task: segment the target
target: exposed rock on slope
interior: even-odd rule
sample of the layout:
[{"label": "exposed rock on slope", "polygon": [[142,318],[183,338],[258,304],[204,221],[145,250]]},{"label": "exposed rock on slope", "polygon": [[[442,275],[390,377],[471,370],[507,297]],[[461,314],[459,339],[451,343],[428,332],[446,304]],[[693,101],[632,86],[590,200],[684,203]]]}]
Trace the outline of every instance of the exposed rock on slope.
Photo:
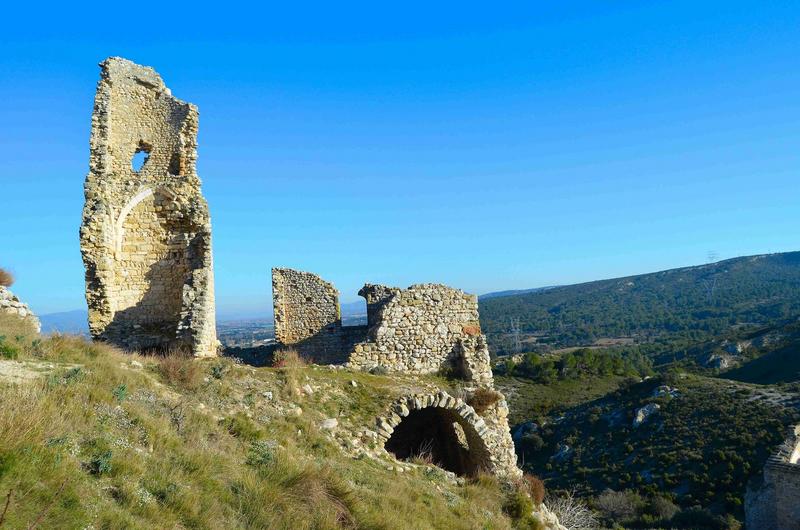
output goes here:
[{"label": "exposed rock on slope", "polygon": [[0,310],[16,316],[29,322],[34,326],[37,332],[39,332],[41,328],[41,324],[36,316],[25,303],[21,302],[18,297],[13,294],[7,287],[0,286]]}]

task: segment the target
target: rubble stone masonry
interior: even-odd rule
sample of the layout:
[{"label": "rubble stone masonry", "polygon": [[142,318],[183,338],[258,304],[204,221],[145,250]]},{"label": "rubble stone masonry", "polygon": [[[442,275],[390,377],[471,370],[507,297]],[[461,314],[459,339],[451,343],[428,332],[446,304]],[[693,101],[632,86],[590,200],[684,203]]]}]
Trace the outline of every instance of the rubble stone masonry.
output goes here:
[{"label": "rubble stone masonry", "polygon": [[[85,183],[85,203],[80,234],[82,253],[86,271],[86,296],[89,312],[89,325],[92,336],[128,349],[185,349],[197,356],[216,355],[218,343],[216,339],[210,216],[195,169],[198,114],[196,106],[174,98],[155,70],[113,56],[101,63],[101,75],[95,98],[90,145],[90,170]],[[137,155],[144,159],[140,168],[135,162]]]},{"label": "rubble stone masonry", "polygon": [[745,498],[745,517],[747,530],[800,530],[800,462],[800,426],[796,426],[778,452],[770,457],[765,464],[762,476],[752,480],[748,487]]}]

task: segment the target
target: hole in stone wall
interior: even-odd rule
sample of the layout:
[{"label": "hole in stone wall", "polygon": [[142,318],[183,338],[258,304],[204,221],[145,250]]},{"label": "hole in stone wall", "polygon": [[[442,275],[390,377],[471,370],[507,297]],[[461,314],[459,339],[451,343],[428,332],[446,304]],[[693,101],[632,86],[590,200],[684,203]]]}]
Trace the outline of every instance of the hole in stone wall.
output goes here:
[{"label": "hole in stone wall", "polygon": [[143,142],[140,142],[131,160],[131,166],[133,170],[138,173],[144,166],[150,157],[150,153],[152,148],[147,144]]},{"label": "hole in stone wall", "polygon": [[457,413],[449,409],[430,407],[419,410],[414,410],[396,426],[392,435],[385,444],[385,449],[395,455],[397,459],[435,465],[461,476],[474,476],[483,468],[487,458],[485,449],[477,434],[470,426],[465,429]]},{"label": "hole in stone wall", "polygon": [[180,154],[176,152],[172,154],[169,165],[168,170],[170,174],[176,176],[181,175],[182,171]]},{"label": "hole in stone wall", "polygon": [[343,326],[361,326],[367,324],[367,305],[365,299],[360,297],[352,302],[347,302],[341,305],[342,319]]}]

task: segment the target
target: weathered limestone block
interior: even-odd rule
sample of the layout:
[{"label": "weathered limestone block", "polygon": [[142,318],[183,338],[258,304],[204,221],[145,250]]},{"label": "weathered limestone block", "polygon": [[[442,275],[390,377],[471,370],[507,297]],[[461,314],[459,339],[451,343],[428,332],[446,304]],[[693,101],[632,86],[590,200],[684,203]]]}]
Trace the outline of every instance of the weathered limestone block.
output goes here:
[{"label": "weathered limestone block", "polygon": [[0,286],[0,311],[14,316],[29,322],[36,332],[41,332],[41,325],[39,320],[27,305],[19,300],[7,287]]},{"label": "weathered limestone block", "polygon": [[[198,114],[196,106],[174,98],[155,70],[113,56],[101,63],[101,75],[95,98],[90,145],[90,170],[85,183],[85,203],[80,233],[81,249],[86,270],[86,294],[91,335],[96,339],[107,341],[128,349],[187,349],[197,356],[216,356],[218,345],[215,326],[214,289],[210,216],[196,171]],[[136,156],[144,158],[141,167],[136,164]]]}]

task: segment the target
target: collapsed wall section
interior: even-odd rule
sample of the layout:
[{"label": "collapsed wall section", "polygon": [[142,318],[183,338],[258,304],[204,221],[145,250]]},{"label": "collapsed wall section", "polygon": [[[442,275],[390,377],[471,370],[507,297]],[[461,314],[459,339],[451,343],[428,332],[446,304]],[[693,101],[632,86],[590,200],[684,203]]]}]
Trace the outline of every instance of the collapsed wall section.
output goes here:
[{"label": "collapsed wall section", "polygon": [[460,373],[465,371],[488,370],[488,351],[484,341],[476,340],[481,334],[476,296],[439,284],[418,284],[403,290],[396,289],[373,305],[376,309],[366,341],[356,344],[348,364],[355,368],[368,368],[382,366],[391,371],[421,374],[455,370]]},{"label": "collapsed wall section", "polygon": [[89,327],[93,338],[110,342],[130,350],[167,349],[176,348],[190,351],[197,356],[216,355],[218,342],[216,338],[210,217],[195,168],[198,122],[197,107],[173,97],[155,70],[113,56],[101,63],[101,75],[95,99],[90,146],[90,170],[85,183],[85,203],[80,234],[82,255],[86,271],[86,296],[89,312]]}]

